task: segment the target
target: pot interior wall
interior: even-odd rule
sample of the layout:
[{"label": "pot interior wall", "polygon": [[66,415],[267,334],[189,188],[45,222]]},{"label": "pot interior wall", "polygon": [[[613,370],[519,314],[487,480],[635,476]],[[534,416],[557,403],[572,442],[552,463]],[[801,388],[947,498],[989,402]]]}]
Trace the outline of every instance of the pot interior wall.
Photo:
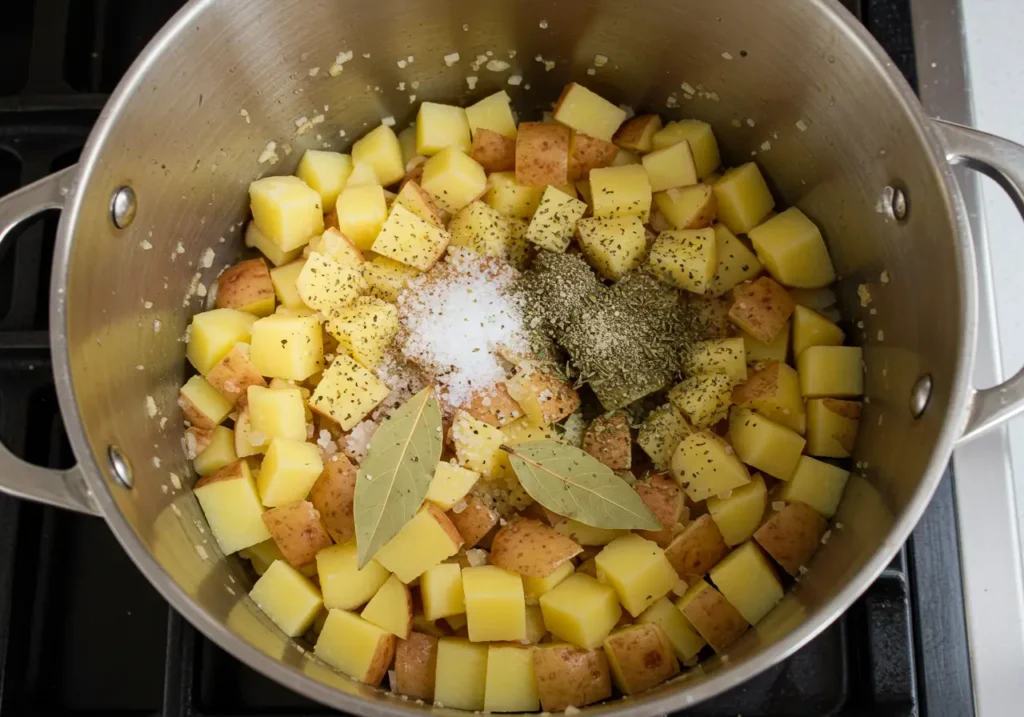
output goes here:
[{"label": "pot interior wall", "polygon": [[[294,647],[245,597],[248,579],[239,562],[222,560],[191,494],[175,398],[185,373],[183,336],[191,314],[206,307],[203,289],[240,254],[248,182],[266,174],[292,173],[305,148],[343,149],[386,116],[405,126],[423,99],[466,104],[501,88],[510,93],[521,119],[539,118],[568,80],[579,80],[614,101],[669,118],[696,117],[712,122],[728,162],[759,161],[783,205],[796,204],[821,225],[840,274],[842,305],[853,339],[866,347],[867,397],[857,457],[858,466],[838,518],[842,524],[781,607],[731,651],[728,666],[713,660],[701,674],[628,703],[654,710],[657,697],[682,688],[701,696],[700,682],[735,669],[792,629],[830,616],[829,601],[850,583],[878,549],[896,550],[892,529],[916,496],[944,424],[958,404],[950,395],[961,369],[966,300],[950,202],[926,141],[887,71],[863,50],[861,36],[837,22],[838,12],[825,2],[766,4],[746,0],[646,2],[598,0],[524,0],[483,3],[455,0],[353,2],[254,0],[247,2],[203,2],[186,9],[144,73],[131,73],[120,110],[86,153],[100,158],[83,180],[67,271],[67,336],[74,393],[93,457],[119,513],[111,522],[128,546],[137,540],[181,590],[200,604],[207,618],[288,665],[290,685],[301,688],[300,673],[349,693],[384,698],[337,675]],[[124,183],[133,186],[140,201],[133,225],[119,232],[108,219],[111,191]],[[119,445],[135,465],[135,488],[126,491],[111,481],[104,457],[109,444]],[[912,207],[905,223],[893,221],[875,208],[887,183],[905,188]],[[911,385],[923,371],[932,374],[936,389],[925,417],[915,422],[907,411]],[[261,163],[257,159],[272,140],[281,161]],[[334,77],[327,70],[345,50],[353,56]],[[488,69],[489,60],[509,63],[507,72]],[[308,131],[296,131],[301,116],[315,123]],[[146,397],[153,397],[159,413],[149,417]],[[857,296],[860,284],[870,292],[870,305]],[[443,58],[455,51],[461,59],[449,68]],[[608,62],[588,74],[598,54]]]}]

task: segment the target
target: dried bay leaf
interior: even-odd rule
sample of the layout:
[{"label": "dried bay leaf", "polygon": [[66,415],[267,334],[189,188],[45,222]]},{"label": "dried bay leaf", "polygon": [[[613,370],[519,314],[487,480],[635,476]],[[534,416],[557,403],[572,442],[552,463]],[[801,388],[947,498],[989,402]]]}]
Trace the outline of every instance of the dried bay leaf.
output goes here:
[{"label": "dried bay leaf", "polygon": [[433,387],[428,387],[414,396],[384,419],[372,438],[366,459],[359,466],[354,500],[357,564],[360,569],[414,517],[424,500],[441,454],[443,441],[441,412]]},{"label": "dried bay leaf", "polygon": [[557,441],[542,440],[501,447],[509,454],[511,464],[520,482],[529,495],[542,506],[557,514],[597,528],[659,530],[662,526],[631,486],[602,463],[580,449]]}]

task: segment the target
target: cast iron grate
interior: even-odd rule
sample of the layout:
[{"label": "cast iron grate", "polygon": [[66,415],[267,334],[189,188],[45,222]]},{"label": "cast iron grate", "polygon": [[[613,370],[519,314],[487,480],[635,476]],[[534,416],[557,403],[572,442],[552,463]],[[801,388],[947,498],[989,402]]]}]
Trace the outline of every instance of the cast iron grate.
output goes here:
[{"label": "cast iron grate", "polygon": [[[126,557],[102,521],[0,496],[0,637],[0,715],[101,713],[115,715],[284,715],[324,714],[330,711],[257,674],[202,637],[161,599]],[[729,693],[686,713],[704,716],[741,714],[747,717],[962,715],[972,713],[952,497],[948,475],[925,521],[892,565],[842,619],[793,657]],[[74,162],[106,97],[145,43],[180,6],[181,0],[38,0],[11,4],[0,33],[0,195]],[[74,462],[59,416],[49,364],[47,297],[57,218],[51,213],[25,223],[0,251],[0,439],[27,460],[54,467],[67,467]],[[908,0],[844,0],[885,46],[913,84],[913,46]]]}]

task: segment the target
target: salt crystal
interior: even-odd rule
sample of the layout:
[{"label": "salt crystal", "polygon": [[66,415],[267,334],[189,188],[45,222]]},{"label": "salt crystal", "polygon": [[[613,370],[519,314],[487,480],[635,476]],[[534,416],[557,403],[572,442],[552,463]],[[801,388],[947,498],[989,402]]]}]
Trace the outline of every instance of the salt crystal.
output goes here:
[{"label": "salt crystal", "polygon": [[147,413],[150,418],[156,417],[158,410],[155,401],[152,396],[147,395],[145,400]]},{"label": "salt crystal", "polygon": [[465,79],[470,90],[475,90],[478,79],[476,76],[467,76]]},{"label": "salt crystal", "polygon": [[509,85],[516,86],[520,85],[522,81],[522,76],[518,75],[511,75],[507,81]]},{"label": "salt crystal", "polygon": [[799,131],[804,132],[809,128],[807,124],[802,118],[796,122],[796,126]]},{"label": "salt crystal", "polygon": [[476,567],[488,564],[488,555],[486,551],[481,549],[471,549],[466,551],[466,558],[471,567]]},{"label": "salt crystal", "polygon": [[170,480],[175,490],[182,490],[182,484],[179,476],[175,472],[170,472],[169,475]]},{"label": "salt crystal", "polygon": [[508,62],[501,60],[491,60],[487,62],[486,67],[489,71],[498,72],[502,72],[508,70],[510,66]]},{"label": "salt crystal", "polygon": [[445,63],[450,68],[460,61],[460,54],[457,52],[456,52],[445,55],[443,59]]},{"label": "salt crystal", "polygon": [[460,514],[466,510],[468,506],[466,501],[467,500],[463,499],[454,504],[451,509],[454,514]]},{"label": "salt crystal", "polygon": [[822,535],[821,541],[820,541],[822,545],[826,545],[828,542],[831,536],[831,532],[832,531],[828,530]]},{"label": "salt crystal", "polygon": [[391,127],[395,126],[396,122],[395,118],[392,116],[388,116],[383,118],[382,119],[382,124],[387,127]]},{"label": "salt crystal", "polygon": [[153,464],[155,468],[160,468],[161,462],[159,458],[154,456],[152,459],[152,464]]}]

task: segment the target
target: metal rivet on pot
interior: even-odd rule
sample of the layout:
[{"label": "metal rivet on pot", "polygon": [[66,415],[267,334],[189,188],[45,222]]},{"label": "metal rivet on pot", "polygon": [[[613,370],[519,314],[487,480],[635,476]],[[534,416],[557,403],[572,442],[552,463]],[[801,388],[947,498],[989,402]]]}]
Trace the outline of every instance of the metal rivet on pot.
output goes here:
[{"label": "metal rivet on pot", "polygon": [[882,201],[880,205],[880,209],[897,221],[902,221],[906,218],[908,210],[908,204],[905,192],[900,188],[887,185],[882,192]]},{"label": "metal rivet on pot", "polygon": [[929,403],[933,388],[933,382],[930,374],[923,374],[915,383],[912,389],[910,401],[910,407],[912,415],[915,419],[920,418],[926,409]]},{"label": "metal rivet on pot", "polygon": [[137,199],[134,190],[129,186],[125,185],[115,190],[111,202],[111,214],[112,220],[115,226],[120,229],[124,229],[131,224],[135,217],[137,208]]},{"label": "metal rivet on pot", "polygon": [[112,473],[116,481],[122,486],[130,489],[133,484],[133,474],[131,465],[128,459],[117,446],[111,445],[108,448],[108,459]]}]

